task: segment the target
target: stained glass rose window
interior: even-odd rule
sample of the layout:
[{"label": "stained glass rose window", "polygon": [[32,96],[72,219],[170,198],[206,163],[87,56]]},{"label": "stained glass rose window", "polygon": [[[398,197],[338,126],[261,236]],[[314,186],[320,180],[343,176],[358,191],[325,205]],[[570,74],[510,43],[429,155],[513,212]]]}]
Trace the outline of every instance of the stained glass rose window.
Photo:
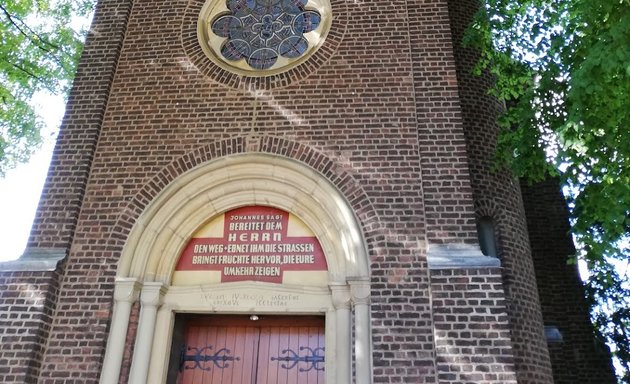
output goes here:
[{"label": "stained glass rose window", "polygon": [[330,23],[329,18],[330,8],[326,0],[217,0],[209,12],[202,16],[202,36],[205,40],[207,51],[211,52],[210,58],[218,62],[222,67],[254,75],[278,73],[302,62],[321,45]]}]

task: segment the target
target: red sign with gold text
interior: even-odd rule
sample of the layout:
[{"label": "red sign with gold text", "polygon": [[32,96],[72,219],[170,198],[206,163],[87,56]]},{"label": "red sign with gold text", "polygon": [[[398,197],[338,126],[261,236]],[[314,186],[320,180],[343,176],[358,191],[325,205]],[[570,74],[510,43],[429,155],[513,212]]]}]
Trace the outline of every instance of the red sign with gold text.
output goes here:
[{"label": "red sign with gold text", "polygon": [[327,264],[320,243],[308,230],[309,236],[288,236],[289,220],[296,220],[298,226],[304,226],[301,221],[288,213],[272,207],[250,206],[232,210],[223,214],[223,231],[218,237],[200,237],[196,235],[190,240],[180,257],[176,271],[220,271],[222,282],[249,281],[257,281],[281,283],[284,271],[327,271]]}]

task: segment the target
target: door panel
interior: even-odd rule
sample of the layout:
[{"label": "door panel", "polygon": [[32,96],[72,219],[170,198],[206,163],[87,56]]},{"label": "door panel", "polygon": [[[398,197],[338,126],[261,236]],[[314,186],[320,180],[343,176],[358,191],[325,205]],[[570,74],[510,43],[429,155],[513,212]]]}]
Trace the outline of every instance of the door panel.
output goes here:
[{"label": "door panel", "polygon": [[[278,348],[274,356],[281,356],[283,349],[287,349],[284,347],[289,345],[290,336],[290,332],[286,331],[279,334],[278,341]],[[278,372],[277,379],[277,384],[289,384],[288,377],[289,373],[287,369],[283,369],[280,367],[281,362],[276,360],[270,363],[275,363],[276,369],[279,367],[281,368]],[[279,346],[283,346],[282,348]]]},{"label": "door panel", "polygon": [[[240,366],[236,366],[232,372],[233,380],[229,384],[247,384],[254,383],[254,378],[256,366],[256,362],[258,358],[257,352],[259,332],[257,328],[253,327],[241,327],[237,328],[234,328],[235,334],[235,338],[234,357],[240,357],[242,363]],[[239,341],[243,339],[243,343]]]},{"label": "door panel", "polygon": [[[277,342],[276,345],[276,351],[272,350],[272,328],[269,327],[261,328],[259,346],[259,363],[257,373],[257,377],[256,384],[267,384],[271,376],[275,377],[277,374],[277,367],[274,371],[274,366],[278,365],[271,362],[271,358],[277,351]],[[264,362],[269,362],[269,364],[265,364]]]},{"label": "door panel", "polygon": [[278,317],[270,316],[258,321],[252,321],[245,317],[233,316],[218,316],[188,321],[185,333],[185,341],[177,384],[325,384],[324,359],[324,329],[323,318],[315,317]]},{"label": "door panel", "polygon": [[190,326],[186,335],[188,342],[184,351],[184,361],[180,370],[180,384],[252,384],[257,362],[257,351],[259,331],[256,327],[226,327]]},{"label": "door panel", "polygon": [[[299,328],[295,327],[289,327],[289,339],[287,344],[285,350],[289,350],[285,353],[288,357],[289,351],[293,351],[297,353],[299,346],[299,337],[300,335]],[[287,370],[288,377],[287,384],[298,384],[298,376],[299,370],[294,367]],[[286,367],[290,367],[288,362],[283,364]]]},{"label": "door panel", "polygon": [[[296,327],[289,327],[285,326],[268,328],[261,330],[261,335],[259,351],[260,355],[258,373],[257,384],[324,384],[324,362],[323,327],[304,326]],[[262,361],[267,361],[266,368],[261,366]]]}]

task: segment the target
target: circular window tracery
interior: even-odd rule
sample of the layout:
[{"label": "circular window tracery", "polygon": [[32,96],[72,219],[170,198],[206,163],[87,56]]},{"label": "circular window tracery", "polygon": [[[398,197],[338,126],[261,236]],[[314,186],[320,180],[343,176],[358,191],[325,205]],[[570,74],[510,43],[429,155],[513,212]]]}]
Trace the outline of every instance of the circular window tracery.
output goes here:
[{"label": "circular window tracery", "polygon": [[216,64],[229,71],[250,76],[268,76],[286,71],[304,62],[322,45],[330,27],[330,5],[328,0],[209,0],[201,13],[198,32],[200,42],[205,54]]}]

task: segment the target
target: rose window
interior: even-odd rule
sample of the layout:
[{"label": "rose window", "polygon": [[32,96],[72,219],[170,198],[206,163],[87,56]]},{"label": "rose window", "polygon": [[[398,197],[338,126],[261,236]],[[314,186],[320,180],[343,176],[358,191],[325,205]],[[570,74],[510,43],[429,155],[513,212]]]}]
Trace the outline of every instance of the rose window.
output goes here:
[{"label": "rose window", "polygon": [[208,56],[224,68],[251,75],[263,75],[281,72],[301,63],[321,45],[330,23],[330,9],[326,0],[221,0],[215,2],[208,13],[201,18],[203,31],[200,38]]}]

